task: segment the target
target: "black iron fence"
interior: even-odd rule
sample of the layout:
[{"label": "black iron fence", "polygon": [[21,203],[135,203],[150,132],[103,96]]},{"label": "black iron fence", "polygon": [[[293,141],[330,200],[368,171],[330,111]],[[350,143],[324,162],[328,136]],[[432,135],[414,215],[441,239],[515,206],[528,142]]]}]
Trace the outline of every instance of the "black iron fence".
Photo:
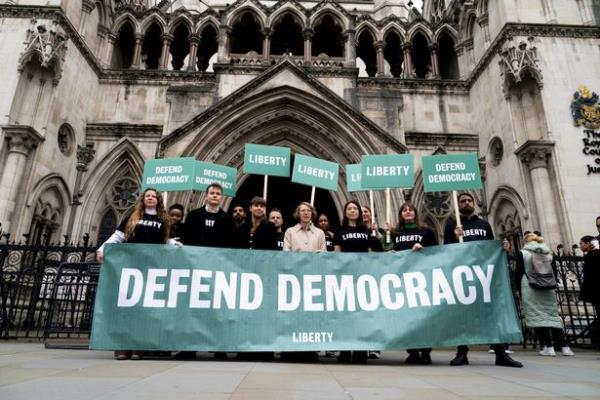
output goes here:
[{"label": "black iron fence", "polygon": [[[51,341],[60,345],[62,339],[70,347],[79,345],[87,346],[93,313],[93,307],[99,271],[99,267],[95,260],[95,248],[85,236],[80,243],[70,243],[35,245],[12,242],[5,236],[0,242],[0,339],[11,339],[26,338]],[[567,254],[559,249],[554,258],[558,282],[557,297],[568,340],[572,345],[591,346],[591,332],[598,324],[592,305],[579,300],[579,289],[581,285],[583,257],[574,253]],[[532,332],[523,325],[525,340],[524,346],[535,345],[536,339]],[[519,311],[521,306],[517,300]]]}]

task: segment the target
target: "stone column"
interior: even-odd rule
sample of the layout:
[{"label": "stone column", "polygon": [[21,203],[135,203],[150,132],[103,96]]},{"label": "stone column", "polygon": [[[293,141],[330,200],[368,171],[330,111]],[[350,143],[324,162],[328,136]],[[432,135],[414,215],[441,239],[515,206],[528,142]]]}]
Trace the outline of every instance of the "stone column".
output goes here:
[{"label": "stone column", "polygon": [[552,184],[549,168],[549,163],[553,152],[554,142],[545,140],[526,141],[515,153],[527,168],[530,175],[531,191],[533,195],[534,207],[537,212],[539,227],[533,227],[540,229],[548,244],[552,248],[561,242],[561,230],[560,221],[558,217],[558,208],[555,202],[556,194]]},{"label": "stone column", "polygon": [[108,33],[106,37],[108,42],[108,43],[106,47],[105,60],[105,66],[109,69],[112,65],[112,57],[114,50],[114,46],[118,38],[117,36],[111,33]]},{"label": "stone column", "polygon": [[201,40],[201,36],[197,34],[193,34],[189,36],[190,50],[188,63],[187,70],[190,71],[196,71],[197,57],[198,46]]},{"label": "stone column", "polygon": [[86,31],[87,20],[90,14],[94,8],[95,4],[92,0],[82,0],[82,12],[80,21],[78,31],[82,38],[85,38]]},{"label": "stone column", "polygon": [[307,28],[302,31],[302,33],[304,41],[304,64],[308,66],[311,64],[312,50],[312,39],[314,35],[314,30],[310,29],[311,28]]},{"label": "stone column", "polygon": [[131,68],[138,69],[140,68],[141,55],[142,45],[144,35],[140,33],[136,33],[135,36],[135,43]]},{"label": "stone column", "polygon": [[411,42],[407,42],[402,45],[402,47],[404,54],[403,58],[404,60],[403,76],[406,78],[410,78],[414,77],[412,62],[411,52],[412,48],[412,44]]},{"label": "stone column", "polygon": [[9,232],[13,218],[13,214],[15,210],[17,198],[22,188],[22,182],[25,176],[27,159],[31,153],[44,139],[39,133],[29,126],[15,126],[4,126],[3,128],[7,151],[6,160],[0,180],[0,220],[3,232]]},{"label": "stone column", "polygon": [[231,28],[225,24],[225,18],[223,13],[221,24],[219,27],[218,44],[218,56],[217,58],[219,63],[228,63],[230,55],[229,48],[229,36],[231,33]]},{"label": "stone column", "polygon": [[67,236],[71,237],[75,218],[77,212],[77,208],[81,205],[81,198],[83,194],[81,191],[81,183],[83,175],[87,170],[87,168],[93,159],[96,151],[90,145],[86,146],[82,146],[78,145],[76,156],[77,157],[76,168],[77,173],[73,193],[68,223],[66,233]]},{"label": "stone column", "polygon": [[263,59],[263,63],[269,64],[270,60],[270,53],[271,51],[270,46],[271,42],[270,38],[272,33],[271,28],[267,28],[262,29],[263,39],[263,53],[262,55]]},{"label": "stone column", "polygon": [[375,41],[374,45],[376,52],[376,66],[377,70],[376,72],[376,76],[380,77],[385,76],[385,64],[384,53],[385,43],[382,41]]},{"label": "stone column", "polygon": [[349,29],[344,32],[344,36],[346,40],[346,44],[345,45],[346,49],[345,54],[345,67],[356,67],[356,45],[355,34],[357,32],[353,29]]},{"label": "stone column", "polygon": [[160,59],[159,64],[160,69],[168,69],[167,62],[168,64],[168,57],[170,50],[170,45],[174,38],[174,35],[173,35],[169,33],[165,33],[161,35],[162,42],[161,55]]},{"label": "stone column", "polygon": [[437,43],[436,45],[435,43],[428,46],[430,51],[431,62],[432,68],[432,79],[439,79],[440,77],[439,66],[437,52]]}]

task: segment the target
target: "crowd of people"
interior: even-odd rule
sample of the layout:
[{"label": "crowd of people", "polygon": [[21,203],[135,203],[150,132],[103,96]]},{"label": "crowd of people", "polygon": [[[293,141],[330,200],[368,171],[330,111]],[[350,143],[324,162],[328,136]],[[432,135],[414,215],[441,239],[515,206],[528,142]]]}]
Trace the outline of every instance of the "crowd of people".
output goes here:
[{"label": "crowd of people", "polygon": [[[341,225],[335,230],[330,228],[328,215],[318,213],[310,203],[302,202],[297,206],[293,215],[296,223],[285,230],[282,212],[275,208],[268,211],[266,199],[253,197],[247,211],[243,204],[232,204],[229,214],[222,208],[223,190],[219,184],[212,184],[206,189],[205,205],[193,210],[184,218],[185,207],[176,203],[167,210],[159,192],[150,188],[145,190],[131,212],[121,223],[113,235],[97,250],[98,261],[103,262],[104,245],[108,243],[146,243],[250,249],[316,252],[334,251],[339,252],[416,251],[439,244],[434,230],[421,221],[416,207],[409,202],[402,204],[398,212],[398,226],[392,227],[386,224],[385,229],[379,228],[372,218],[372,210],[353,199],[344,204]],[[517,293],[523,304],[526,326],[534,329],[542,347],[540,355],[553,357],[557,348],[564,356],[572,356],[573,352],[565,342],[565,336],[556,301],[555,287],[532,287],[530,276],[551,254],[540,232],[525,232],[523,249],[517,253],[516,283]],[[444,231],[444,244],[494,239],[491,227],[487,221],[476,215],[474,197],[468,193],[462,193],[457,197],[461,223],[449,218]],[[579,246],[585,254],[584,276],[581,293],[582,300],[592,303],[597,315],[600,302],[598,287],[600,262],[599,237],[583,236]],[[494,344],[489,347],[495,355],[495,365],[522,368],[521,363],[511,357],[506,344]],[[380,353],[359,350],[338,352],[338,361],[364,363],[369,358],[378,358]],[[432,364],[431,348],[408,349],[407,364]],[[313,361],[318,358],[315,352],[281,353],[282,360],[295,361]],[[450,364],[456,366],[469,364],[467,346],[461,344]],[[142,359],[146,353],[139,351],[115,351],[115,359]],[[275,356],[269,352],[237,354],[240,358],[271,359]],[[180,352],[177,358],[195,358],[195,352]],[[215,357],[221,359],[227,358],[227,353],[215,353]],[[511,250],[508,241],[503,240],[504,250]],[[600,234],[600,216],[596,222]],[[327,352],[327,356],[334,356],[334,352]]]}]

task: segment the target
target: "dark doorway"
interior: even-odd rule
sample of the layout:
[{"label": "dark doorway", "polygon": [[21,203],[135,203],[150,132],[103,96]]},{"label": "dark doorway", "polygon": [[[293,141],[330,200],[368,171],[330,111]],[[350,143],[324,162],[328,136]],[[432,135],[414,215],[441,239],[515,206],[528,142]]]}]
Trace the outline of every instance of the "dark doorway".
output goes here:
[{"label": "dark doorway", "polygon": [[[270,176],[268,179],[268,195],[267,202],[269,211],[273,208],[277,208],[281,210],[284,218],[284,229],[294,225],[293,213],[297,205],[303,201],[310,202],[311,187],[294,183],[288,178]],[[255,196],[262,196],[264,177],[259,175],[250,175],[238,190],[236,195],[230,205],[238,203],[242,204],[248,212],[248,207],[251,199]],[[331,229],[339,226],[339,215],[329,191],[317,188],[315,195],[315,206],[318,213],[324,212],[329,217]]]}]

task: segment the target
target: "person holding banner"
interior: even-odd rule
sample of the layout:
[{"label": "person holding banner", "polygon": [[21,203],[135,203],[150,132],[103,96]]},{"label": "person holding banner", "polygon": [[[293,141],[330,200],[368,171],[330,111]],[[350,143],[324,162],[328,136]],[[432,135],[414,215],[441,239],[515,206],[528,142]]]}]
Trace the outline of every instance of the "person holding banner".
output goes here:
[{"label": "person holding banner", "polygon": [[277,230],[275,226],[272,222],[267,221],[267,213],[266,215],[267,204],[264,198],[256,196],[251,199],[249,210],[250,210],[250,219],[245,222],[236,233],[235,241],[237,245],[236,247],[250,249],[277,250]]},{"label": "person holding banner", "polygon": [[[405,202],[400,208],[398,218],[398,225],[396,229],[392,234],[393,247],[393,251],[401,251],[405,250],[420,251],[425,247],[438,245],[438,243],[435,232],[421,222],[416,208],[411,202]],[[405,361],[406,364],[428,365],[432,363],[431,356],[431,348],[422,348],[420,349],[407,349],[409,355]]]},{"label": "person holding banner", "polygon": [[[113,243],[123,243],[172,244],[181,246],[181,243],[173,239],[169,239],[170,225],[170,221],[161,196],[159,192],[152,188],[147,188],[138,199],[135,204],[131,213],[123,219],[114,234],[102,244],[97,251],[97,260],[102,264],[104,260],[104,248],[106,244]],[[143,358],[144,351],[125,351],[114,351],[114,357],[118,360],[139,360]]]},{"label": "person holding banner", "polygon": [[326,242],[326,247],[328,252],[335,250],[333,243],[333,239],[334,235],[330,230],[330,224],[328,216],[324,213],[320,213],[317,219],[319,227],[324,233]]},{"label": "person holding banner", "polygon": [[[283,251],[318,252],[326,252],[326,245],[324,232],[313,224],[313,221],[316,217],[316,209],[307,202],[302,202],[297,206],[293,215],[298,224],[285,230]],[[318,352],[311,351],[307,352],[281,352],[281,359],[284,361],[291,361],[314,362],[318,362]]]},{"label": "person holding banner", "polygon": [[[371,237],[371,231],[363,224],[362,211],[360,204],[356,200],[352,200],[344,204],[342,224],[336,231],[334,235],[334,244],[336,252],[371,252],[374,242]],[[368,358],[368,351],[341,351],[338,357],[339,362],[347,362],[366,363]]]},{"label": "person holding banner", "polygon": [[227,213],[221,208],[221,204],[223,196],[223,187],[217,183],[211,183],[206,190],[206,198],[205,205],[190,212],[186,219],[184,233],[182,238],[184,244],[189,245],[211,247],[227,247],[233,231],[233,222]]},{"label": "person holding banner", "polygon": [[[447,221],[444,232],[444,244],[458,243],[461,236],[465,242],[484,240],[494,240],[493,232],[489,223],[475,214],[475,205],[474,198],[470,193],[464,192],[457,196],[460,216],[462,225],[457,225],[455,220],[450,217]],[[506,346],[503,344],[493,344],[492,347],[496,356],[495,365],[521,368],[523,365],[506,354]],[[456,357],[449,363],[453,366],[468,365],[469,363],[467,355],[469,350],[468,346],[464,345],[459,345],[457,349]],[[509,246],[508,242],[504,241],[504,246]]]},{"label": "person holding banner", "polygon": [[280,209],[274,208],[269,212],[269,216],[268,220],[275,225],[277,232],[277,247],[279,250],[283,250],[284,244],[284,233],[282,230],[283,223],[283,219]]}]

